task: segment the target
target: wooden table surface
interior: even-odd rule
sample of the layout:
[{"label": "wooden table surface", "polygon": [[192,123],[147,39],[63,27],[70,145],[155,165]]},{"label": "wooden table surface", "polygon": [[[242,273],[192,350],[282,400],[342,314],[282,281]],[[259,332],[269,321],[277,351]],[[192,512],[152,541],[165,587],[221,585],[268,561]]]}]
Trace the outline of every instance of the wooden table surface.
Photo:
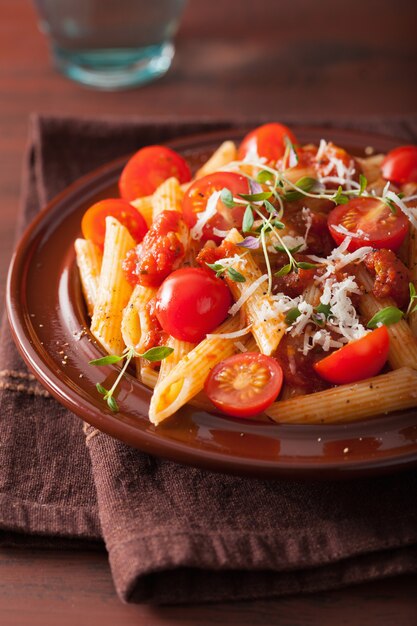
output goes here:
[{"label": "wooden table surface", "polygon": [[[79,115],[153,115],[204,116],[265,114],[278,121],[281,115],[360,117],[376,114],[402,115],[417,112],[415,74],[417,51],[415,32],[416,13],[415,0],[352,0],[348,2],[293,0],[281,3],[274,0],[231,0],[219,3],[190,0],[177,41],[177,53],[171,71],[160,81],[140,89],[116,93],[95,92],[74,84],[54,72],[50,65],[47,44],[38,31],[33,7],[28,0],[2,0],[0,6],[0,193],[1,205],[0,254],[0,296],[4,291],[5,276],[11,252],[19,194],[21,165],[25,146],[28,116],[32,111]],[[0,624],[13,625],[117,624],[117,626],[175,624],[273,624],[297,626],[336,624],[414,626],[417,622],[417,576],[407,576],[331,592],[266,601],[163,608],[122,604],[115,595],[105,552],[74,552],[7,549],[0,551]]]}]

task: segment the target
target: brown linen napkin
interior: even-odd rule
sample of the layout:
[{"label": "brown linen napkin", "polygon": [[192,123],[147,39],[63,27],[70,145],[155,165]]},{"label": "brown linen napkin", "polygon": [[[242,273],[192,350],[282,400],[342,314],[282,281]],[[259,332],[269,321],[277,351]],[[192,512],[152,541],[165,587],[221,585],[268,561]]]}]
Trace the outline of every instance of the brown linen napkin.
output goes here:
[{"label": "brown linen napkin", "polygon": [[[396,574],[417,571],[417,471],[410,471],[399,475],[343,482],[302,483],[288,480],[265,481],[226,476],[179,465],[143,454],[87,426],[84,437],[81,422],[46,395],[23,365],[4,326],[0,343],[0,530],[0,543],[18,543],[20,532],[37,536],[37,544],[49,546],[53,535],[62,541],[99,539],[101,532],[106,544],[117,591],[123,600],[170,603],[269,597],[290,593],[322,590]],[[26,191],[21,225],[25,224],[42,204],[85,172],[140,145],[211,128],[230,128],[227,122],[95,121],[37,117],[32,121]],[[378,130],[416,143],[417,119],[406,121],[377,121],[359,125],[366,130]]]}]

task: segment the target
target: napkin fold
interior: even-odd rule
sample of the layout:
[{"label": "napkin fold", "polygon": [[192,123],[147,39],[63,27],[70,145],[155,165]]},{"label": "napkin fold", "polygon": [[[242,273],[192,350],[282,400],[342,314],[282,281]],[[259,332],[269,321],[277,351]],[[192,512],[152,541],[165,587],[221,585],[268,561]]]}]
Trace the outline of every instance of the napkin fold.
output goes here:
[{"label": "napkin fold", "polygon": [[[116,589],[122,600],[161,603],[197,602],[271,597],[285,594],[323,590],[417,570],[417,471],[410,471],[396,475],[339,482],[305,482],[240,478],[180,465],[139,452],[83,423],[52,399],[24,366],[13,344],[7,325],[3,320],[0,342],[0,545],[95,546],[103,539],[107,548]],[[45,203],[80,176],[94,168],[149,143],[159,143],[175,137],[213,129],[225,129],[241,125],[242,121],[120,120],[116,119],[94,120],[34,116],[31,122],[19,225],[19,233]],[[377,131],[397,137],[409,143],[417,141],[417,117],[406,120],[375,120],[359,123],[344,120],[343,126]],[[320,125],[334,126],[330,120],[320,120]]]}]

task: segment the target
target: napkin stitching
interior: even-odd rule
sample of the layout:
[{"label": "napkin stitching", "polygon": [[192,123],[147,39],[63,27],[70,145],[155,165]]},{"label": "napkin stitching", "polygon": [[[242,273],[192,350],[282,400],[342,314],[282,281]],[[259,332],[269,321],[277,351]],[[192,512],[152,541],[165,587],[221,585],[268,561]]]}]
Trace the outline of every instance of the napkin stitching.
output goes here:
[{"label": "napkin stitching", "polygon": [[16,383],[10,382],[0,381],[0,389],[14,391],[21,393],[25,393],[29,395],[42,396],[40,397],[50,398],[50,394],[46,390],[41,388],[37,386],[28,386],[22,383]]},{"label": "napkin stitching", "polygon": [[0,370],[0,377],[3,378],[15,378],[29,380],[36,380],[36,377],[32,374],[22,371],[13,370],[7,369],[3,369],[5,370]]}]

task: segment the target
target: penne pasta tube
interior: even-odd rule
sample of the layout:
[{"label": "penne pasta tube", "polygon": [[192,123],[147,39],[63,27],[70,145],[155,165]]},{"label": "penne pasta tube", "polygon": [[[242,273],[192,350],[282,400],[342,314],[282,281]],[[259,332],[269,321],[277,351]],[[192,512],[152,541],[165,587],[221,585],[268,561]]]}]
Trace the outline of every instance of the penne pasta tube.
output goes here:
[{"label": "penne pasta tube", "polygon": [[231,141],[224,141],[206,162],[197,172],[195,178],[197,179],[215,172],[237,159],[237,151],[235,143]]},{"label": "penne pasta tube", "polygon": [[411,408],[417,406],[417,372],[410,368],[402,368],[349,385],[344,385],[316,393],[276,402],[264,412],[276,422],[295,424],[300,423],[317,424],[353,422],[389,412]]},{"label": "penne pasta tube", "polygon": [[97,295],[91,325],[91,332],[103,346],[109,354],[121,354],[125,346],[122,335],[121,326],[123,311],[127,304],[132,292],[132,287],[126,279],[122,268],[122,264],[127,252],[135,246],[135,242],[125,227],[112,217],[106,217],[106,231],[102,264]]},{"label": "penne pasta tube", "polygon": [[165,345],[173,349],[173,352],[166,358],[161,361],[158,380],[158,383],[164,380],[175,366],[192,350],[195,348],[196,344],[180,340],[170,336],[165,343]]},{"label": "penne pasta tube", "polygon": [[77,265],[79,269],[80,276],[83,293],[87,307],[88,313],[90,317],[93,315],[94,307],[97,297],[102,259],[102,251],[92,241],[79,238],[75,240],[75,248]]},{"label": "penne pasta tube", "polygon": [[[249,292],[250,296],[244,301],[241,307],[245,314],[247,324],[252,324],[251,331],[262,354],[271,355],[276,349],[286,329],[285,318],[283,314],[277,315],[270,314],[274,306],[274,302],[266,291],[266,279],[253,289],[258,281],[262,280],[262,274],[256,262],[250,252],[243,248],[236,247],[236,252],[241,258],[234,268],[246,278],[245,282],[236,282],[232,280],[225,273],[225,279],[234,297],[237,302]],[[243,238],[236,229],[232,229],[224,241],[235,244],[241,242]]]},{"label": "penne pasta tube", "polygon": [[[148,226],[150,226],[152,222],[153,218],[153,195],[140,197],[134,200],[130,201],[130,204],[136,208],[140,212],[144,218]],[[188,189],[191,184],[191,182],[181,184],[180,186],[182,191],[184,192]]]},{"label": "penne pasta tube", "polygon": [[175,211],[182,212],[182,201],[184,194],[178,181],[174,176],[165,181],[157,188],[152,197],[152,212],[153,220],[159,214],[164,211],[172,210]]},{"label": "penne pasta tube", "polygon": [[[233,339],[215,338],[217,339],[205,339],[201,342],[183,358],[157,386],[150,403],[149,418],[152,423],[158,424],[170,416],[199,393],[203,389],[206,378],[212,368],[222,360],[234,354],[235,350]],[[223,323],[215,332],[220,333],[227,333],[235,331],[240,327],[240,316],[234,316]]]},{"label": "penne pasta tube", "polygon": [[[413,334],[410,327],[406,321],[402,319],[398,322],[387,327],[390,338],[390,347],[388,361],[393,369],[404,367],[409,367],[417,369],[417,340]],[[365,293],[360,297],[359,308],[362,315],[368,320],[380,310],[389,306],[395,306],[395,302],[391,298],[378,299],[373,295],[372,290],[373,282],[371,277],[364,267],[358,265],[357,272],[357,277],[360,284],[365,289]]]},{"label": "penne pasta tube", "polygon": [[152,323],[147,306],[150,301],[154,298],[157,292],[157,288],[147,287],[136,285],[131,295],[129,302],[123,312],[121,327],[122,336],[125,344],[129,347],[134,347],[137,352],[141,352],[144,348],[148,335],[152,328]]}]

